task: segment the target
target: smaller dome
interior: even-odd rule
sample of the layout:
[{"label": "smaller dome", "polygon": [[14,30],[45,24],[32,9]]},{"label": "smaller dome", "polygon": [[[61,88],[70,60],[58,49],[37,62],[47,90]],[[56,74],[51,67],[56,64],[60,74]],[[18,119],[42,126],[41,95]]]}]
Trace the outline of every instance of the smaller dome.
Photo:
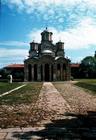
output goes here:
[{"label": "smaller dome", "polygon": [[62,58],[62,56],[58,56],[54,58],[56,59],[54,60],[57,60],[61,58]]}]

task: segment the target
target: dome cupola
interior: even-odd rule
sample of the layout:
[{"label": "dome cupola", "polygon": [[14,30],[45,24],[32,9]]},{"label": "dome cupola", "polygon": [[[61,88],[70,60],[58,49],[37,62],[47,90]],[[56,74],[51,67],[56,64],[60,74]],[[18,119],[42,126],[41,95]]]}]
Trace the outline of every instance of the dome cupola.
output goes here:
[{"label": "dome cupola", "polygon": [[42,38],[41,39],[42,42],[47,41],[53,42],[52,41],[52,35],[53,33],[48,31],[47,27],[46,26],[46,30],[44,30],[41,34]]}]

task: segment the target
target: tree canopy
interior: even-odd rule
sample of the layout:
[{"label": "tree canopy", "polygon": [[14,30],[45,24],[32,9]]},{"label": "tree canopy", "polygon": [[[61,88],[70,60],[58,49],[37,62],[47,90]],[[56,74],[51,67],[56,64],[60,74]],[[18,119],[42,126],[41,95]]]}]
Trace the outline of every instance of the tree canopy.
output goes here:
[{"label": "tree canopy", "polygon": [[96,57],[88,56],[84,58],[81,62],[80,68],[80,72],[81,72],[83,77],[88,78],[96,78]]}]

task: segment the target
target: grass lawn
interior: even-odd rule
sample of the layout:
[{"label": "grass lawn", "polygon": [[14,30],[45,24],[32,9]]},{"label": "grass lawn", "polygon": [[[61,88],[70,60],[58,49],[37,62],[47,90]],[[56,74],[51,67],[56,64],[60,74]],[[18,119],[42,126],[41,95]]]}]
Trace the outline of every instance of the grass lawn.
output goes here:
[{"label": "grass lawn", "polygon": [[42,85],[42,83],[38,83],[40,82],[36,83],[29,83],[24,87],[23,87],[20,89],[9,94],[2,97],[0,97],[0,128],[4,128],[17,127],[22,127],[33,126],[36,120],[36,115],[33,114],[38,110],[36,105],[36,101],[38,100],[39,95]]},{"label": "grass lawn", "polygon": [[75,85],[83,88],[87,90],[91,91],[91,92],[96,94],[96,79],[79,79],[81,80],[76,80],[78,81]]},{"label": "grass lawn", "polygon": [[5,92],[9,91],[23,84],[19,83],[12,83],[12,84],[4,82],[0,82],[0,94],[4,93]]},{"label": "grass lawn", "polygon": [[24,87],[12,92],[12,93],[9,94],[2,97],[0,97],[0,105],[4,105],[2,104],[6,105],[21,104],[23,103],[26,104],[24,103],[29,104],[33,102],[31,101],[33,101],[38,98],[36,97],[39,95],[41,87],[42,87],[42,83],[30,83],[28,84]]}]

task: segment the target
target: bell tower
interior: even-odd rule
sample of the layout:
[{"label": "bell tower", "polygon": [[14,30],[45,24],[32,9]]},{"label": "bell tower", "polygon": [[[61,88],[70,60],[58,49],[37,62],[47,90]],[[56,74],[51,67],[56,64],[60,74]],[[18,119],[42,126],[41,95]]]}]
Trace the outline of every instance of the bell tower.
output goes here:
[{"label": "bell tower", "polygon": [[52,42],[52,37],[53,33],[48,31],[47,27],[46,26],[46,30],[44,30],[41,34],[41,42],[47,41]]},{"label": "bell tower", "polygon": [[57,47],[56,55],[59,56],[65,57],[64,47],[64,43],[60,41],[56,43],[56,49]]},{"label": "bell tower", "polygon": [[38,43],[35,43],[33,39],[33,43],[32,41],[30,44],[29,56],[30,58],[38,56]]}]

